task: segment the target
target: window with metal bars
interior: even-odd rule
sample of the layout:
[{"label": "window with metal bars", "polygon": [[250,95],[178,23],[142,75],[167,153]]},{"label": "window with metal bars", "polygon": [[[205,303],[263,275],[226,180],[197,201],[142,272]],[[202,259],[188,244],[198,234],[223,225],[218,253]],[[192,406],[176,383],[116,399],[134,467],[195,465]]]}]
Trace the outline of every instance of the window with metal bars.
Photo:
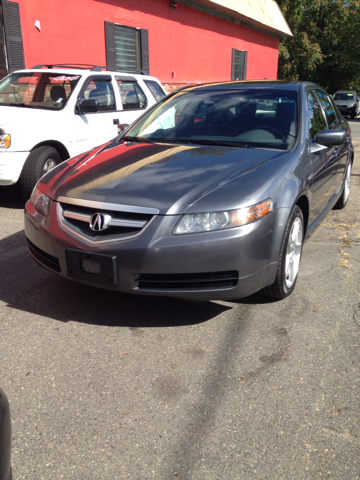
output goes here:
[{"label": "window with metal bars", "polygon": [[232,49],[232,63],[231,80],[246,80],[247,68],[247,51]]},{"label": "window with metal bars", "polygon": [[148,30],[130,27],[108,22],[105,22],[105,32],[106,48],[107,66],[109,69],[133,73],[139,73],[143,71],[149,75],[149,59],[148,36]]}]

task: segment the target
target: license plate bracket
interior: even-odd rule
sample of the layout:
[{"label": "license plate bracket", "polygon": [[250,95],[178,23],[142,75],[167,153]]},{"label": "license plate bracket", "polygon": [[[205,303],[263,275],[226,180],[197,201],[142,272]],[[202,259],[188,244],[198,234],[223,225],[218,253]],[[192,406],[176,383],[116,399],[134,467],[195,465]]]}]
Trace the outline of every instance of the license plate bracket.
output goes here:
[{"label": "license plate bracket", "polygon": [[98,283],[106,285],[115,285],[118,283],[116,263],[116,256],[91,253],[70,249],[65,251],[66,255],[67,271],[69,277],[75,279]]}]

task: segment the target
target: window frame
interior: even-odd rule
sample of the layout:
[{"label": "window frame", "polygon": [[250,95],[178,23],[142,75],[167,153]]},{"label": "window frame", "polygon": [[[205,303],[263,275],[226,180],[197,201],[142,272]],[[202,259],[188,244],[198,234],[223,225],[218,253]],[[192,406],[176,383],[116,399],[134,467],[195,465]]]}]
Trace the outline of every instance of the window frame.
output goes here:
[{"label": "window frame", "polygon": [[[115,75],[115,81],[117,85],[121,101],[122,107],[122,111],[137,110],[144,110],[147,108],[148,104],[148,98],[139,84],[135,79],[133,80],[129,80],[124,77],[119,76]],[[122,82],[125,83],[132,83],[134,86],[134,90],[138,99],[138,93],[136,90],[137,87],[145,99],[145,103],[144,106],[140,107],[130,108],[124,108],[124,104],[122,100],[121,93],[119,86]],[[140,102],[137,103],[140,105]]]},{"label": "window frame", "polygon": [[[340,119],[337,110],[334,106],[334,104],[328,94],[318,89],[315,90],[315,91],[320,102],[327,123],[328,129],[331,129],[335,127],[340,121]],[[330,125],[330,118],[326,106],[324,102],[325,99],[322,98],[320,94],[324,95],[329,102],[333,110],[335,118]]]},{"label": "window frame", "polygon": [[85,114],[87,115],[100,114],[113,113],[118,111],[118,104],[114,87],[113,80],[111,75],[93,75],[89,76],[85,79],[83,84],[77,97],[75,108],[75,114],[80,115],[85,115],[78,110],[78,106],[84,98],[82,98],[88,86],[91,81],[103,81],[105,80],[110,82],[113,92],[115,104],[115,108],[112,110],[100,110],[97,112],[90,112]]},{"label": "window frame", "polygon": [[[145,72],[148,76],[150,72],[149,65],[149,32],[145,29],[105,21],[105,37],[106,59],[107,67],[113,71],[122,71],[125,73],[138,73]],[[137,47],[139,49],[140,57],[140,71],[126,71],[117,67],[116,60],[115,31],[117,27],[121,27],[133,29],[139,32],[138,36],[139,40]]]},{"label": "window frame", "polygon": [[321,101],[320,100],[315,89],[312,89],[308,91],[307,96],[307,103],[308,109],[307,107],[308,123],[308,128],[310,141],[314,140],[316,135],[320,130],[319,130],[313,135],[312,136],[311,131],[309,125],[310,118],[309,113],[309,107],[310,103],[308,98],[311,93],[316,100],[317,100],[319,108],[323,118],[325,127],[329,129],[327,118]]}]

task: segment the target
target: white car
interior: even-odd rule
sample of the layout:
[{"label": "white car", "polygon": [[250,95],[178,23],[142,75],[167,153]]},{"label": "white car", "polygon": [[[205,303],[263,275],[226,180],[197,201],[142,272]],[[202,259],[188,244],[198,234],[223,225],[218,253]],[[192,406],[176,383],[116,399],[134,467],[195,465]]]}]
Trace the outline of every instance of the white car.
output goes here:
[{"label": "white car", "polygon": [[24,199],[29,197],[34,186],[41,176],[62,161],[89,150],[110,140],[116,136],[125,124],[130,124],[166,94],[160,82],[154,77],[143,75],[103,70],[107,67],[96,66],[83,68],[60,65],[40,65],[33,68],[14,72],[0,81],[0,186],[12,185],[19,181]]}]

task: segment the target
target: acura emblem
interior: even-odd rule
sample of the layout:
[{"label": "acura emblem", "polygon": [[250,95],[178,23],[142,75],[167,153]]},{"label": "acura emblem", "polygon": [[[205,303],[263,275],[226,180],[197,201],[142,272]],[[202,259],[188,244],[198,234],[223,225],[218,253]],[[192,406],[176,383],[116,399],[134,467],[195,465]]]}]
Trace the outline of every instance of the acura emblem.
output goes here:
[{"label": "acura emblem", "polygon": [[109,218],[109,216],[104,214],[99,213],[95,213],[91,216],[90,225],[89,223],[90,227],[93,231],[100,231],[104,230],[109,226],[107,225]]}]

